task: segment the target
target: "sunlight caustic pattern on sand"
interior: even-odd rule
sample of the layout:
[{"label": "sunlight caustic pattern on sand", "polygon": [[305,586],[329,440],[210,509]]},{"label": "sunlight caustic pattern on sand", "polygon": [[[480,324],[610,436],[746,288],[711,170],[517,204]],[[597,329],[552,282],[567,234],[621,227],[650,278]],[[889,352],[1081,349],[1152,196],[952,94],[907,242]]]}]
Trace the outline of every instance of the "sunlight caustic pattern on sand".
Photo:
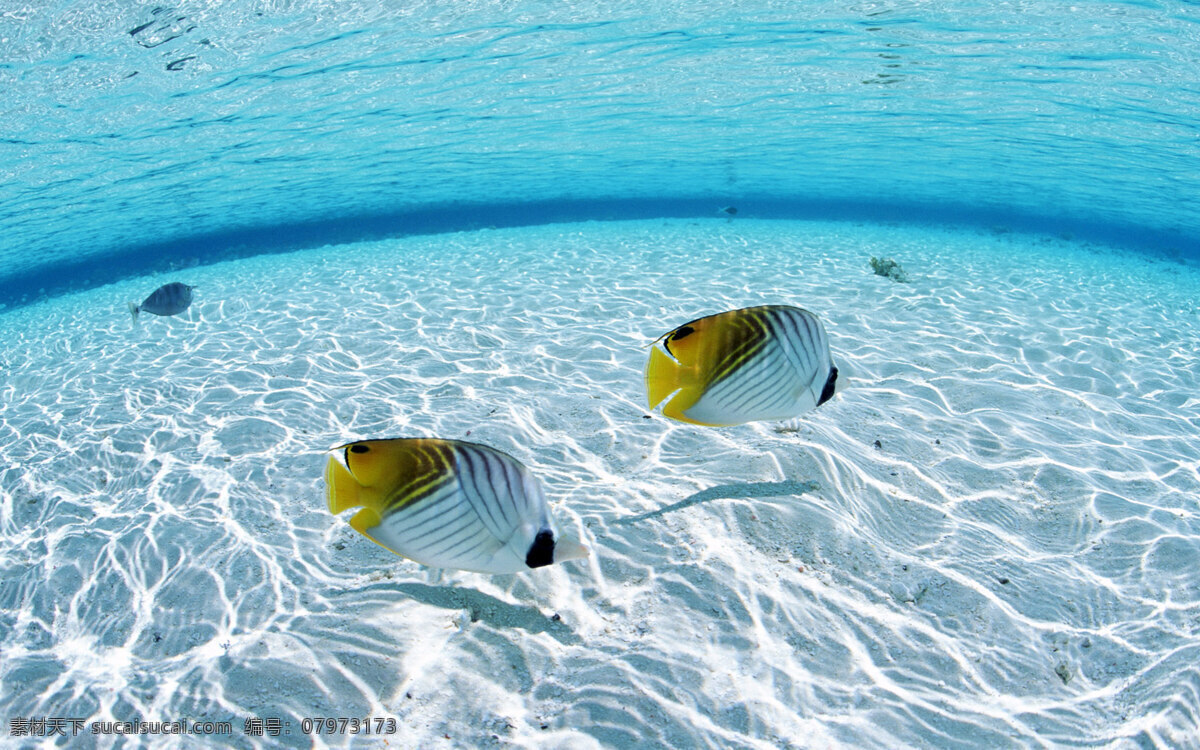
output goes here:
[{"label": "sunlight caustic pattern on sand", "polygon": [[[1193,267],[1043,237],[741,219],[578,224],[409,238],[249,259],[113,285],[20,309],[3,316],[0,400],[0,714],[160,720],[283,717],[293,733],[267,742],[308,747],[298,722],[312,716],[396,716],[404,746],[648,747],[1005,746],[1050,743],[1179,742],[1197,732],[1200,662],[1200,273]],[[374,546],[325,511],[321,482],[325,449],[357,438],[431,436],[478,441],[513,455],[541,478],[561,528],[582,534],[593,557],[513,577],[431,572]],[[712,429],[674,423],[646,410],[642,374],[648,346],[662,331],[704,314],[765,303],[799,304],[823,317],[845,391],[797,421]],[[132,327],[125,303],[172,279],[199,285],[189,313]],[[901,260],[912,281],[906,285],[871,274],[871,255]],[[351,738],[325,734],[320,742],[341,747]]]}]

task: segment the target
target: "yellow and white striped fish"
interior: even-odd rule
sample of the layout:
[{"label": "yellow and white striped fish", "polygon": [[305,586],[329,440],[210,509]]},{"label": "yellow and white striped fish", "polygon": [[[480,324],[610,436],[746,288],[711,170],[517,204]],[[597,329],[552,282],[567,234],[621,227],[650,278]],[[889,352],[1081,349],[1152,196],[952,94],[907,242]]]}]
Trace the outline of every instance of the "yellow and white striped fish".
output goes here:
[{"label": "yellow and white striped fish", "polygon": [[557,534],[541,485],[522,463],[502,452],[480,444],[443,439],[403,438],[357,441],[332,450],[325,472],[328,509],[335,515],[352,508],[362,508],[350,520],[351,527],[392,552],[428,566],[497,574],[518,572],[588,555],[588,550],[576,540]]},{"label": "yellow and white striped fish", "polygon": [[650,410],[666,400],[661,413],[682,422],[712,426],[729,426],[754,421],[791,419],[826,402],[834,395],[838,371],[832,364],[826,332],[819,318],[807,310],[785,305],[768,305],[724,312],[691,321],[662,336],[654,344],[644,373]]}]

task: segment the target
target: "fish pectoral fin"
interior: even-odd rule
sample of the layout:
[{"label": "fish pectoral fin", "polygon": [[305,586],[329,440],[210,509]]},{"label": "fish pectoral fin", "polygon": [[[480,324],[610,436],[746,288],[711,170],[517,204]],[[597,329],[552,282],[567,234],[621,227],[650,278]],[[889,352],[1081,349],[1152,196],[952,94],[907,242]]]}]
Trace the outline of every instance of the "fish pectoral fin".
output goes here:
[{"label": "fish pectoral fin", "polygon": [[380,524],[382,519],[379,513],[374,508],[364,507],[359,510],[350,520],[350,526],[360,533],[370,538],[369,530],[374,528]]},{"label": "fish pectoral fin", "polygon": [[704,386],[695,381],[694,374],[690,368],[681,367],[677,361],[659,348],[654,348],[651,353],[645,376],[649,408],[653,410],[661,405],[663,415],[672,419],[697,425],[714,426],[688,417],[683,412],[696,404],[704,394]]},{"label": "fish pectoral fin", "polygon": [[730,426],[730,423],[719,423],[699,421],[686,415],[685,410],[696,404],[701,394],[699,388],[690,389],[696,392],[691,394],[687,393],[689,389],[681,388],[671,398],[662,408],[663,415],[678,421],[701,426]]},{"label": "fish pectoral fin", "polygon": [[383,519],[375,509],[368,507],[364,507],[355,514],[350,520],[349,525],[366,538],[389,552],[405,559],[412,559],[381,541],[369,532],[373,529],[378,527]]}]

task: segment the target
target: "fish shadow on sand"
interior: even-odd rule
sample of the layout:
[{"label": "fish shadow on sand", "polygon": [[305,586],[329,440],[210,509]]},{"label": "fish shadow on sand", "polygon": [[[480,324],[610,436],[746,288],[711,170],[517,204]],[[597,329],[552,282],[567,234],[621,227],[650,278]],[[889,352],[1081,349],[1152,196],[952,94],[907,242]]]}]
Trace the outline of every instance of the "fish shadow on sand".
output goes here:
[{"label": "fish shadow on sand", "polygon": [[778,482],[744,483],[720,485],[700,491],[680,501],[656,510],[611,521],[612,525],[622,525],[635,523],[698,504],[718,499],[735,499],[772,497],[788,495],[798,495],[815,492],[821,489],[820,484],[814,481],[800,481],[786,480]]},{"label": "fish shadow on sand", "polygon": [[544,632],[564,644],[577,645],[582,641],[564,622],[548,617],[535,607],[511,604],[473,589],[430,585],[414,582],[402,582],[391,587],[416,600],[436,607],[451,610],[466,610],[472,622],[482,621],[500,630],[519,628],[532,634]]}]

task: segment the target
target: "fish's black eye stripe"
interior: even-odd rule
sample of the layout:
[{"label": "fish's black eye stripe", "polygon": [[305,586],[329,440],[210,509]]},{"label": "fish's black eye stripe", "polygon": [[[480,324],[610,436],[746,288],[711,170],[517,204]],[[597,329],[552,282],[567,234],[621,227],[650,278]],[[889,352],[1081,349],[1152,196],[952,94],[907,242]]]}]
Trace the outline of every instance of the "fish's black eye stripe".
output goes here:
[{"label": "fish's black eye stripe", "polygon": [[663,347],[672,357],[676,357],[671,351],[669,345],[670,341],[676,341],[689,335],[695,331],[690,325],[686,324],[676,329],[665,337],[663,341]]}]

